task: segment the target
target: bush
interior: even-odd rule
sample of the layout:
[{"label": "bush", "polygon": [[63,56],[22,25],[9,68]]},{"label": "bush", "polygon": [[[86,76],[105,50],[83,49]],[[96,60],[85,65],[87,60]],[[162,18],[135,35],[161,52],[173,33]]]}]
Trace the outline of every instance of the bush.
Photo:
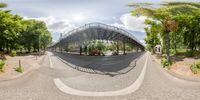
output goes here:
[{"label": "bush", "polygon": [[23,71],[22,66],[20,66],[16,68],[15,71],[22,73]]},{"label": "bush", "polygon": [[195,64],[191,65],[191,69],[194,74],[197,74],[200,70],[200,61]]},{"label": "bush", "polygon": [[17,54],[17,52],[16,51],[12,51],[10,55],[11,57],[15,57]]},{"label": "bush", "polygon": [[2,73],[4,68],[5,62],[1,60],[0,60],[0,70]]},{"label": "bush", "polygon": [[178,52],[173,49],[170,49],[170,53],[174,55]]},{"label": "bush", "polygon": [[169,66],[172,65],[172,64],[171,60],[169,63],[166,58],[167,58],[167,55],[165,54],[162,55],[161,63],[165,69],[166,66],[169,70]]},{"label": "bush", "polygon": [[162,58],[161,60],[161,64],[162,64],[164,68],[169,66],[171,64],[169,63],[168,62],[166,58]]},{"label": "bush", "polygon": [[193,57],[194,56],[194,52],[192,51],[186,51],[186,56],[189,57]]},{"label": "bush", "polygon": [[118,53],[116,52],[112,52],[112,55],[118,55]]},{"label": "bush", "polygon": [[6,59],[4,52],[1,52],[0,50],[0,59]]}]

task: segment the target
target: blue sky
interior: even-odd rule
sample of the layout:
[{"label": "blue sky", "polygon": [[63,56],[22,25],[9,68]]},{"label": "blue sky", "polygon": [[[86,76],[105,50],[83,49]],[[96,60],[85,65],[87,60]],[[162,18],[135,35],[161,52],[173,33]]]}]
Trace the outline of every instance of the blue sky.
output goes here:
[{"label": "blue sky", "polygon": [[4,2],[8,4],[8,6],[6,9],[11,9],[13,14],[18,14],[22,16],[26,19],[36,19],[40,20],[45,21],[49,30],[52,34],[54,42],[55,40],[56,42],[59,38],[59,33],[67,32],[68,31],[90,22],[100,22],[124,28],[132,31],[135,37],[136,37],[143,42],[143,40],[145,37],[145,33],[143,29],[145,27],[146,27],[143,23],[145,19],[145,17],[131,17],[130,12],[134,9],[126,6],[128,5],[128,4],[141,1],[143,2],[160,3],[164,1],[200,1],[200,0],[0,0],[0,2]]}]

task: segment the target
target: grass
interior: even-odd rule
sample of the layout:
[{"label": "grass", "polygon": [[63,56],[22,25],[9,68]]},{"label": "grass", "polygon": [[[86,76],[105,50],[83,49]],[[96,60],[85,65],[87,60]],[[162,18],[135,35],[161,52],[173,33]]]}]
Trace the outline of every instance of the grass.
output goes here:
[{"label": "grass", "polygon": [[181,54],[185,54],[187,51],[187,49],[176,49],[176,52],[174,49],[170,49],[170,53],[173,55]]},{"label": "grass", "polygon": [[191,64],[191,69],[194,74],[196,74],[200,73],[200,61],[196,63],[192,65]]},{"label": "grass", "polygon": [[1,60],[0,61],[0,71],[3,72],[4,70],[3,71],[5,64],[5,62]]},{"label": "grass", "polygon": [[22,66],[20,66],[16,68],[15,71],[19,72],[20,73],[24,72],[23,71]]},{"label": "grass", "polygon": [[10,55],[11,57],[15,57],[17,54],[17,52],[15,51],[11,51]]},{"label": "grass", "polygon": [[163,66],[163,68],[167,68],[170,69],[170,66],[173,64],[172,61],[168,62],[167,59],[167,58],[166,54],[163,54],[162,56],[161,63]]}]

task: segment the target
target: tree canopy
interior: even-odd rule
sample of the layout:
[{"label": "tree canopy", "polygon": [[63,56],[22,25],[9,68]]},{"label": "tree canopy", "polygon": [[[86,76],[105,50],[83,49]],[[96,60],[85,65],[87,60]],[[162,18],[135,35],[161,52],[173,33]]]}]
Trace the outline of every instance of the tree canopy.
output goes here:
[{"label": "tree canopy", "polygon": [[[147,36],[145,40],[147,45],[147,48],[151,51],[153,51],[153,47],[157,44],[161,44],[163,47],[163,53],[166,53],[169,61],[170,53],[170,49],[175,49],[176,52],[177,44],[181,44],[177,47],[179,48],[184,48],[184,47],[190,51],[195,51],[200,50],[200,2],[166,2],[162,4],[157,4],[158,7],[154,7],[155,5],[156,4],[144,3],[136,3],[128,5],[135,8],[136,9],[132,11],[132,15],[135,16],[146,16],[152,20],[148,19],[146,20],[146,24],[150,26],[150,27],[145,29]],[[158,39],[162,41],[160,43]]]},{"label": "tree canopy", "polygon": [[[0,47],[1,51],[5,51],[9,52],[13,50],[24,49],[28,50],[29,53],[32,50],[36,51],[36,48],[38,52],[40,48],[46,49],[46,47],[50,44],[52,39],[51,34],[48,30],[44,22],[35,20],[25,20],[20,16],[11,14],[10,11],[4,10],[0,10]],[[0,7],[5,7],[8,5],[1,3],[0,2]]]}]

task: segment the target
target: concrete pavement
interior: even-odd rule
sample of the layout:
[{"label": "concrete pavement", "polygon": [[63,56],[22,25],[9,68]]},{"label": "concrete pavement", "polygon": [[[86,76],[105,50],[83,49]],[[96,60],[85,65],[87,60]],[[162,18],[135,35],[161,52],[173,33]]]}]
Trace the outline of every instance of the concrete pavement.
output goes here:
[{"label": "concrete pavement", "polygon": [[[40,68],[24,76],[19,79],[5,82],[0,82],[0,100],[199,100],[200,96],[200,83],[181,80],[171,76],[167,73],[163,71],[157,63],[150,57],[147,64],[147,68],[143,83],[142,83],[140,88],[136,91],[132,93],[125,95],[118,96],[100,97],[92,96],[94,97],[84,96],[77,96],[64,93],[57,88],[54,82],[54,78],[59,78],[63,81],[69,79],[75,83],[76,79],[80,79],[80,77],[86,77],[90,76],[90,73],[81,72],[68,66],[64,63],[54,56],[50,56],[52,61],[52,65],[54,65],[54,69],[50,68],[49,58],[45,56],[44,62],[42,63]],[[136,66],[133,70],[137,69],[137,70],[129,73],[115,76],[116,77],[111,77],[108,75],[104,75],[92,74],[101,79],[101,77],[108,77],[108,80],[105,80],[101,82],[107,81],[111,81],[109,79],[114,79],[117,81],[112,85],[114,87],[117,82],[124,81],[124,83],[128,83],[126,82],[133,80],[127,84],[117,88],[109,88],[104,87],[108,89],[102,91],[107,91],[114,90],[127,87],[137,79],[137,75],[135,79],[132,73],[136,74],[137,71],[139,75],[143,66],[141,65],[140,67]],[[140,57],[141,61],[145,62],[145,57]],[[123,79],[118,77],[129,77],[131,78]],[[65,84],[69,85],[69,80]],[[78,86],[77,89],[81,89]],[[82,87],[81,90],[85,90]],[[93,91],[92,89],[87,91]],[[74,78],[73,80],[70,79]]]}]

